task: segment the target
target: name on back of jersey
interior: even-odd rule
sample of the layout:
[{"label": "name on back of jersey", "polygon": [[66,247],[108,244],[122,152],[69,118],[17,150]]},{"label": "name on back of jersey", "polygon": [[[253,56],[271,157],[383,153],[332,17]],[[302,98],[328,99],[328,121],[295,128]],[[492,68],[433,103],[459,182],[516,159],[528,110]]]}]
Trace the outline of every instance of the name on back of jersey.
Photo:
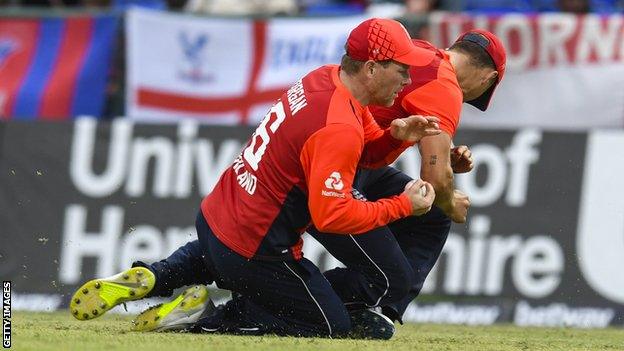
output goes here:
[{"label": "name on back of jersey", "polygon": [[301,79],[295,83],[287,92],[287,98],[289,106],[291,112],[291,116],[293,116],[299,111],[307,105],[307,101],[305,95],[303,84]]},{"label": "name on back of jersey", "polygon": [[[252,136],[249,144],[235,160],[232,167],[236,175],[238,184],[250,195],[254,195],[257,185],[257,176],[250,171],[246,169],[244,162],[246,161],[250,168],[257,172],[261,161],[273,136],[286,118],[283,101],[279,101],[273,105]],[[302,82],[301,79],[287,91],[287,98],[291,114],[293,116],[302,109],[307,106],[307,102]]]},{"label": "name on back of jersey", "polygon": [[239,155],[235,160],[232,167],[234,171],[237,175],[237,179],[238,183],[248,194],[253,195],[255,192],[257,184],[257,177],[253,174],[244,168],[244,165],[242,155]]}]

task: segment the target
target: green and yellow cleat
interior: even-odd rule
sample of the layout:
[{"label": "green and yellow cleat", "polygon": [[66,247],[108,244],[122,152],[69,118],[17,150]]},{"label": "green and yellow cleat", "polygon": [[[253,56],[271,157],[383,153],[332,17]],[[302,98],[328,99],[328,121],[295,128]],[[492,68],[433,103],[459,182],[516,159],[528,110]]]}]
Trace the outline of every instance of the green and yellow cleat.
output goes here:
[{"label": "green and yellow cleat", "polygon": [[144,297],[153,289],[155,282],[155,276],[149,269],[142,267],[134,267],[111,277],[91,280],[80,287],[74,294],[70,303],[70,312],[77,320],[89,320],[100,316],[117,305],[128,301],[140,299]]},{"label": "green and yellow cleat", "polygon": [[169,302],[151,307],[140,314],[132,321],[134,326],[132,330],[139,331],[149,331],[182,330],[197,322],[204,312],[208,313],[216,308],[215,307],[209,296],[206,286],[198,285],[186,289],[183,293],[173,300]]}]

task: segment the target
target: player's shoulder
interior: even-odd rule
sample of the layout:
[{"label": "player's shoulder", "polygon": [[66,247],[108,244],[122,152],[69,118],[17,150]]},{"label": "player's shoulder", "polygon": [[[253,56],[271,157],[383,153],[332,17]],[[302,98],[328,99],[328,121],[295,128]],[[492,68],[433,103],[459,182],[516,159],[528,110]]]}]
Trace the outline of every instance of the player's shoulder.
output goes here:
[{"label": "player's shoulder", "polygon": [[[285,93],[284,100],[289,101],[305,101],[306,109],[297,113],[303,115],[309,114],[313,116],[318,116],[326,113],[328,109],[333,93],[336,88],[332,78],[332,64],[326,66],[322,66],[310,72],[302,78]],[[318,118],[314,118],[316,121]]]},{"label": "player's shoulder", "polygon": [[310,72],[305,76],[302,79],[304,91],[307,93],[316,93],[329,92],[333,91],[336,87],[333,81],[332,76],[332,72],[339,66],[335,65],[324,65]]},{"label": "player's shoulder", "polygon": [[407,107],[419,107],[425,111],[448,111],[450,115],[457,115],[461,109],[463,94],[458,82],[455,70],[450,62],[449,57],[444,51],[440,50],[434,61],[427,66],[423,67],[416,67],[410,72],[412,79],[412,84],[405,89],[400,96],[400,106],[412,114],[415,111],[409,111]]},{"label": "player's shoulder", "polygon": [[421,87],[439,78],[441,69],[446,70],[445,56],[444,52],[427,41],[423,40],[413,39],[414,44],[419,47],[435,52],[435,55],[432,61],[428,64],[424,66],[412,66],[409,71],[410,77],[412,82],[403,90],[406,94]]},{"label": "player's shoulder", "polygon": [[306,95],[310,95],[309,100],[316,107],[314,113],[323,113],[327,116],[326,123],[329,124],[333,123],[348,124],[355,126],[360,125],[365,108],[358,103],[339,80],[339,65],[325,65],[313,71],[303,79],[303,83]]},{"label": "player's shoulder", "polygon": [[455,95],[459,92],[461,95],[461,89],[458,83],[456,73],[449,59],[449,56],[445,52],[434,47],[438,53],[432,62],[425,66],[419,67],[412,67],[410,70],[411,84],[405,88],[403,96],[407,96],[412,92],[425,87],[428,89],[440,89],[442,93],[449,93]]},{"label": "player's shoulder", "polygon": [[348,125],[363,133],[363,127],[364,119],[371,113],[364,107],[360,106],[358,102],[351,96],[349,96],[338,90],[332,95],[330,103],[328,107],[326,125],[335,124]]},{"label": "player's shoulder", "polygon": [[400,105],[405,109],[407,105],[420,106],[431,108],[440,108],[456,110],[461,108],[463,97],[463,93],[453,70],[449,70],[445,68],[440,68],[436,76],[411,89],[406,89],[400,98]]},{"label": "player's shoulder", "polygon": [[346,92],[344,86],[339,82],[337,65],[326,65],[318,68],[312,71],[302,78],[299,83],[295,84],[283,97],[284,101],[288,101],[289,106],[293,105],[298,106],[299,101],[305,101],[306,107],[301,109],[295,109],[297,118],[301,121],[301,125],[307,125],[306,130],[311,131],[318,130],[329,124],[349,124],[357,129],[361,122],[361,115],[363,108],[351,95]]}]

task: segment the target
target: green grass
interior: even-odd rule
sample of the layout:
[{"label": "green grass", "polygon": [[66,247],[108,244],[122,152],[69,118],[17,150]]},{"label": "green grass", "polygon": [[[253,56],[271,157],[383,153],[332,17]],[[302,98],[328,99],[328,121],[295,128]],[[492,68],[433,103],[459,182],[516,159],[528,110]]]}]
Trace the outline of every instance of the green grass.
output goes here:
[{"label": "green grass", "polygon": [[345,340],[337,340],[313,338],[291,338],[270,336],[260,337],[249,337],[222,335],[204,335],[173,333],[137,333],[129,331],[131,317],[110,314],[96,320],[81,322],[73,319],[67,312],[47,313],[38,313],[14,312],[12,321],[13,329],[13,349],[18,350],[142,350],[155,351],[200,350],[204,351],[247,350],[259,351],[292,350],[298,351],[315,350],[352,350],[356,351],[371,350],[389,350],[393,351],[410,350],[538,350],[624,350],[624,329],[584,330],[560,328],[522,328],[508,325],[481,327],[413,324],[398,326],[397,334],[389,341]]}]

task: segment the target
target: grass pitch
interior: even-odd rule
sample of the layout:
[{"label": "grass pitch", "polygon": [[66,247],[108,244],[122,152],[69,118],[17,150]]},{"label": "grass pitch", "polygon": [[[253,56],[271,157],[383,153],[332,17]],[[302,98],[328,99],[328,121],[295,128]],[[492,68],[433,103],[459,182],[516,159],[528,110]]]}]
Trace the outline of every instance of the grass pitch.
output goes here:
[{"label": "grass pitch", "polygon": [[36,313],[14,312],[12,322],[13,331],[12,348],[16,350],[132,350],[165,351],[180,350],[184,351],[197,350],[249,350],[258,351],[293,350],[297,351],[318,350],[354,351],[373,350],[377,351],[426,350],[566,350],[624,350],[624,329],[584,330],[560,328],[523,328],[512,326],[494,326],[482,327],[412,324],[398,326],[396,335],[389,341],[345,340],[335,340],[315,338],[293,338],[269,336],[259,337],[250,337],[219,335],[204,335],[173,333],[139,333],[129,331],[131,317],[109,314],[95,320],[81,322],[73,319],[67,311],[52,313]]}]

